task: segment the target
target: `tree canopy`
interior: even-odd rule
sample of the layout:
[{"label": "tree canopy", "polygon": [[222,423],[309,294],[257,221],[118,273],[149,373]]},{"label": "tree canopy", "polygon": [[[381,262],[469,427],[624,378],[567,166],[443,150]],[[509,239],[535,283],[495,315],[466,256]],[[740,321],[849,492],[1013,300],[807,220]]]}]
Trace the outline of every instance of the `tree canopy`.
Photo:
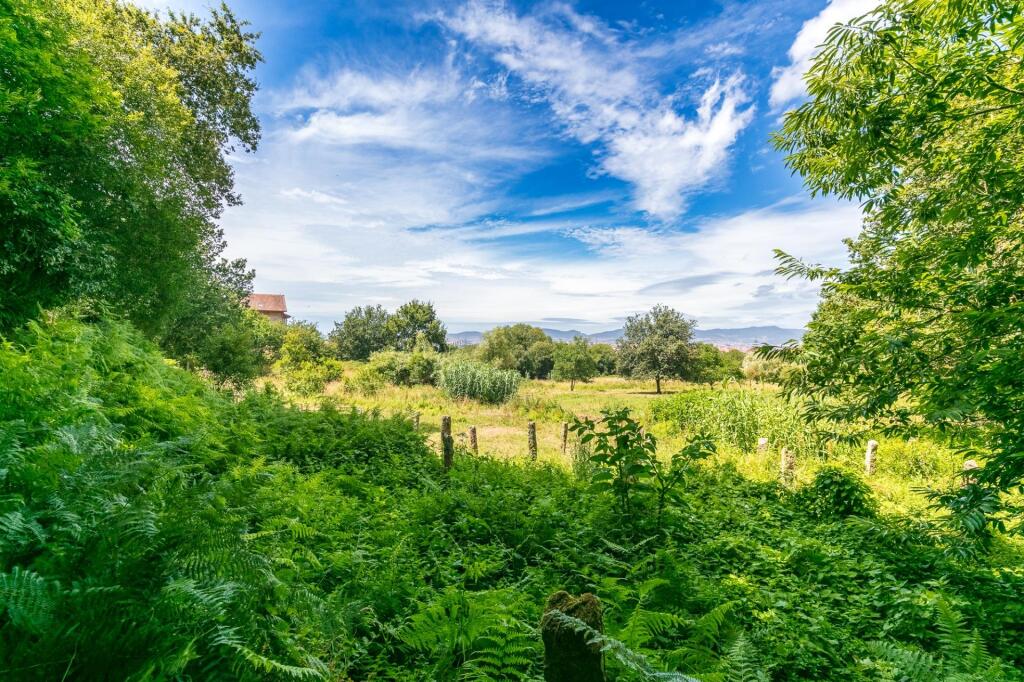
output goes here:
[{"label": "tree canopy", "polygon": [[418,337],[422,336],[436,351],[444,351],[447,347],[447,331],[445,327],[437,317],[436,311],[432,303],[414,299],[402,305],[389,317],[387,326],[393,345],[397,350],[410,351],[416,347]]},{"label": "tree canopy", "polygon": [[574,390],[576,381],[589,382],[598,372],[597,364],[591,352],[585,339],[576,336],[572,341],[557,344],[554,353],[554,366],[551,374],[552,378],[560,380],[568,380],[570,384],[570,391]]},{"label": "tree canopy", "polygon": [[661,394],[661,381],[665,378],[684,378],[691,365],[691,344],[695,323],[673,309],[662,305],[656,305],[647,313],[630,316],[626,322],[623,335],[619,342],[619,368],[622,373],[629,376],[655,378],[657,392]]},{"label": "tree canopy", "polygon": [[775,142],[812,192],[863,201],[864,223],[861,235],[849,242],[850,267],[842,270],[810,266],[782,253],[780,273],[823,281],[823,297],[798,355],[799,369],[785,382],[789,390],[809,397],[810,417],[828,422],[850,420],[903,433],[934,427],[957,437],[987,464],[974,475],[980,485],[961,486],[944,498],[964,527],[981,530],[998,492],[1018,485],[1024,475],[1024,323],[1024,247],[1021,199],[1024,195],[1024,39],[1020,2],[960,0],[949,3],[890,1],[863,17],[831,30],[807,77],[810,101],[788,114]]},{"label": "tree canopy", "polygon": [[352,360],[366,360],[374,353],[390,348],[393,344],[392,330],[389,326],[390,314],[381,305],[358,306],[347,312],[341,323],[335,323],[334,328],[329,335],[329,341],[335,354],[341,359]]},{"label": "tree canopy", "polygon": [[[540,356],[542,352],[549,351],[553,352],[553,348],[546,346],[538,346],[532,358],[529,351],[536,343],[551,343],[550,337],[540,328],[524,323],[497,327],[485,333],[477,353],[481,359],[502,369],[514,369],[524,376],[538,377],[539,367],[533,367],[535,359]],[[546,369],[550,371],[550,364]]]},{"label": "tree canopy", "polygon": [[215,222],[225,206],[238,202],[227,155],[235,150],[254,151],[260,135],[259,123],[249,107],[256,85],[250,73],[260,59],[253,34],[224,6],[205,19],[173,14],[162,18],[117,1],[1,0],[0,10],[0,61],[3,65],[0,109],[0,269],[0,331],[9,330],[46,308],[86,299],[125,316],[176,355],[216,364],[216,333],[243,325],[241,300],[249,291],[251,276],[243,261],[223,261],[224,237]]}]

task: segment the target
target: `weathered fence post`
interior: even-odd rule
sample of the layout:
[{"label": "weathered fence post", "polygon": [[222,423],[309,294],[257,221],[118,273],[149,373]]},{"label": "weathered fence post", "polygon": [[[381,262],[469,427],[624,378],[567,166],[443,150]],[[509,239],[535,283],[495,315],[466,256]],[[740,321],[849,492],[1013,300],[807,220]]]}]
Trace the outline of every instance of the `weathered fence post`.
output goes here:
[{"label": "weathered fence post", "polygon": [[544,679],[548,682],[604,682],[605,676],[601,647],[600,643],[588,644],[590,633],[585,630],[581,633],[579,625],[569,619],[577,619],[596,632],[603,632],[602,606],[597,597],[590,593],[585,593],[576,598],[563,590],[549,596],[541,622],[541,630],[544,647]]},{"label": "weathered fence post", "polygon": [[874,474],[876,466],[875,457],[879,443],[875,440],[868,440],[865,455],[865,473],[869,476]]},{"label": "weathered fence post", "polygon": [[420,423],[420,415],[419,411],[412,414],[412,421],[414,430],[418,430]]},{"label": "weathered fence post", "polygon": [[536,423],[533,421],[528,421],[528,446],[529,456],[531,460],[537,460],[537,446]]},{"label": "weathered fence post", "polygon": [[471,450],[474,454],[478,454],[478,446],[477,431],[476,426],[469,426],[469,442]]},{"label": "weathered fence post", "polygon": [[766,452],[768,447],[768,438],[764,437],[760,437],[757,442],[757,453],[762,454]]},{"label": "weathered fence post", "polygon": [[568,422],[563,422],[562,427],[562,434],[561,449],[563,457],[567,452],[567,446],[568,440],[569,426]]},{"label": "weathered fence post", "polygon": [[793,485],[795,478],[795,454],[784,446],[781,450],[780,471],[781,479],[783,484],[788,487]]},{"label": "weathered fence post", "polygon": [[963,481],[961,487],[965,487],[977,483],[977,478],[969,473],[980,468],[978,462],[973,459],[967,459],[963,465]]},{"label": "weathered fence post", "polygon": [[443,416],[441,422],[441,438],[443,462],[444,469],[447,470],[451,468],[453,464],[454,452],[454,443],[452,435],[452,422],[450,416]]}]

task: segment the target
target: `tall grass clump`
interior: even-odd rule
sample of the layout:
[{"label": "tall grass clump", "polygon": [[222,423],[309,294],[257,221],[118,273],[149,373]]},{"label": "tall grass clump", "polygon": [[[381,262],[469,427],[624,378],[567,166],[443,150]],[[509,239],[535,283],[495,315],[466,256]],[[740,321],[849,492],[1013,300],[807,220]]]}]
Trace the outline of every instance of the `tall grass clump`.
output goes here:
[{"label": "tall grass clump", "polygon": [[812,455],[824,454],[826,442],[803,419],[796,405],[775,392],[738,389],[719,390],[697,389],[654,402],[651,407],[651,416],[654,421],[668,422],[685,434],[708,433],[721,445],[743,450],[751,450],[755,448],[759,438],[767,438],[773,447],[785,446],[801,454]]},{"label": "tall grass clump", "polygon": [[517,393],[520,381],[520,374],[514,370],[501,370],[482,363],[464,360],[454,360],[443,365],[438,375],[438,385],[447,396],[454,399],[466,398],[494,404],[504,403]]}]

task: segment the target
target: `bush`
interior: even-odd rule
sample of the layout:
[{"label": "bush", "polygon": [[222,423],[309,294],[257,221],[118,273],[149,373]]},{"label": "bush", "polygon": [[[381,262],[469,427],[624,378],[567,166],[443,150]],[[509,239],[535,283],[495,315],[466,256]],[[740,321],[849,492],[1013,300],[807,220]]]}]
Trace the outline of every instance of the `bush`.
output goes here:
[{"label": "bush", "polygon": [[342,369],[338,361],[328,360],[317,362],[304,362],[296,366],[287,366],[281,369],[285,388],[292,393],[302,396],[313,396],[323,393],[328,383],[340,379],[342,375]]},{"label": "bush", "polygon": [[773,448],[785,446],[800,454],[819,455],[825,453],[825,443],[804,420],[796,404],[773,392],[749,390],[723,390],[697,389],[654,402],[651,407],[651,416],[654,420],[669,422],[685,433],[693,435],[704,433],[710,434],[717,442],[745,451],[753,450],[760,437],[766,437]]},{"label": "bush", "polygon": [[474,399],[483,402],[496,404],[505,402],[515,395],[518,390],[520,379],[519,373],[514,370],[501,370],[485,364],[471,361],[449,361],[443,365],[438,374],[438,383],[441,389],[448,397],[457,399],[462,398]]},{"label": "bush", "polygon": [[367,365],[360,369],[360,375],[374,375],[380,379],[375,382],[371,376],[360,377],[359,382],[365,384],[389,383],[400,386],[425,385],[434,385],[441,355],[431,350],[417,350],[412,352],[392,351],[377,352],[372,355]]},{"label": "bush", "polygon": [[808,508],[817,516],[824,518],[831,517],[870,516],[875,513],[877,506],[870,489],[860,478],[853,474],[837,467],[828,466],[818,470],[812,483],[801,491],[801,496],[806,499]]}]

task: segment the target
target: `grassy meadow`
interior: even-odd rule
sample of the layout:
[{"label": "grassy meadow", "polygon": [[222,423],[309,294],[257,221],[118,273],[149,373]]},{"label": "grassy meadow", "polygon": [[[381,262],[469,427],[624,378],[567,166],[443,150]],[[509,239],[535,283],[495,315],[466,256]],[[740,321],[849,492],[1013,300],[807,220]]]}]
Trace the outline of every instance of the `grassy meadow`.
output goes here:
[{"label": "grassy meadow", "polygon": [[[365,363],[345,362],[342,379],[329,383],[321,396],[293,398],[312,410],[323,396],[362,411],[378,411],[386,416],[419,414],[419,429],[433,449],[440,449],[440,417],[451,416],[456,447],[469,450],[468,428],[476,426],[480,455],[512,461],[527,459],[527,423],[536,422],[538,460],[571,469],[578,446],[576,437],[570,433],[566,452],[562,452],[562,425],[576,417],[598,418],[604,410],[627,408],[658,441],[659,456],[667,459],[699,432],[709,432],[718,442],[714,464],[729,464],[747,478],[765,482],[778,480],[782,446],[797,451],[796,484],[808,484],[821,467],[838,465],[862,476],[864,472],[864,445],[809,443],[810,431],[795,408],[783,400],[776,385],[749,381],[732,381],[711,386],[664,379],[660,396],[655,392],[653,381],[606,375],[585,383],[579,381],[571,391],[569,381],[524,380],[516,396],[502,405],[450,398],[432,385],[398,386],[386,383],[370,391],[361,390],[353,379]],[[874,435],[879,442],[874,475],[866,478],[884,512],[929,514],[927,500],[915,490],[948,485],[962,469],[963,460],[953,449],[928,439],[892,438]],[[698,407],[684,424],[674,412],[673,406],[681,402]],[[763,436],[769,439],[768,448],[759,453],[756,442]],[[281,380],[271,376],[264,381],[279,386]]]}]

